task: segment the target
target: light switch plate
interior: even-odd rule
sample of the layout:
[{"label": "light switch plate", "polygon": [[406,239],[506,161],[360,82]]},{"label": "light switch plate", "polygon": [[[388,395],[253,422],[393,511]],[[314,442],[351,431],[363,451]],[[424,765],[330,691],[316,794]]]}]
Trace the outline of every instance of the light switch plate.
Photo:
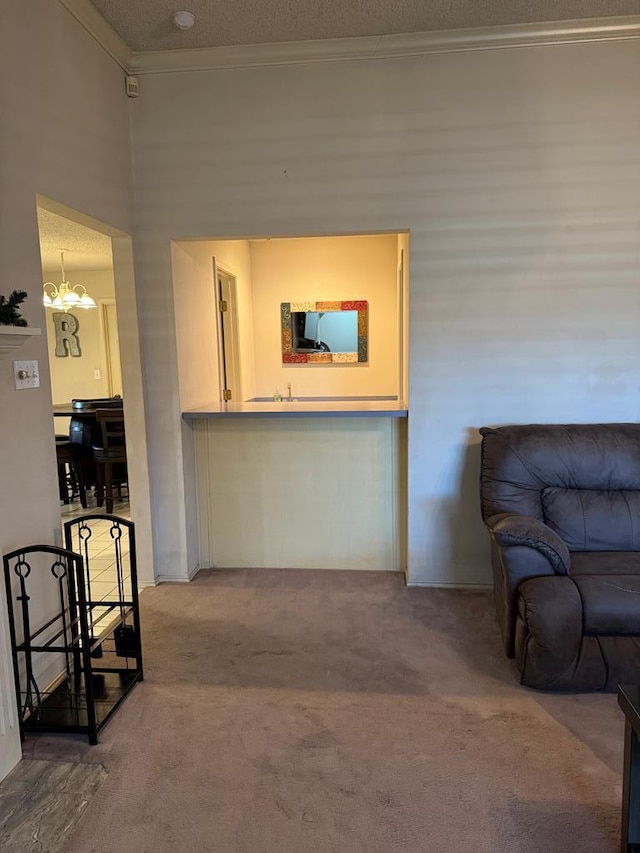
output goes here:
[{"label": "light switch plate", "polygon": [[39,369],[39,364],[37,360],[29,361],[13,361],[15,386],[17,390],[40,388]]}]

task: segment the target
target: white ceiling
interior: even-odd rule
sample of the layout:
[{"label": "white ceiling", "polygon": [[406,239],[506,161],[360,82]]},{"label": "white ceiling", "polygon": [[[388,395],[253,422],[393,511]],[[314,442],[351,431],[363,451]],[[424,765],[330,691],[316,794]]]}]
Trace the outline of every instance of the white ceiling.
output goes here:
[{"label": "white ceiling", "polygon": [[42,263],[43,269],[52,274],[54,282],[58,282],[60,278],[60,253],[63,249],[65,270],[92,270],[111,269],[113,265],[111,245],[111,238],[94,230],[39,207],[37,211]]},{"label": "white ceiling", "polygon": [[[90,0],[133,51],[150,51],[255,44],[422,32],[428,31],[630,15],[640,14],[640,0],[233,0]],[[196,15],[196,24],[191,30],[179,31],[172,23],[172,14],[182,8]]]}]

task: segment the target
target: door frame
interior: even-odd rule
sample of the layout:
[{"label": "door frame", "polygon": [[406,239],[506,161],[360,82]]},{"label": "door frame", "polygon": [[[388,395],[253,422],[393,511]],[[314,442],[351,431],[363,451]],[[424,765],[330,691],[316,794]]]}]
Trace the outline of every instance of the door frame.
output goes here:
[{"label": "door frame", "polygon": [[[136,540],[138,563],[138,578],[140,587],[155,585],[153,532],[151,514],[151,491],[148,461],[147,430],[141,347],[132,240],[130,235],[94,217],[69,207],[49,197],[37,194],[35,200],[37,206],[108,236],[111,242],[115,296],[125,412],[131,511],[136,527]],[[52,476],[57,475],[53,466]]]},{"label": "door frame", "polygon": [[[224,390],[230,390],[232,395],[230,399],[234,402],[242,402],[242,383],[239,351],[237,277],[227,269],[219,266],[213,256],[214,285],[216,298],[216,320],[221,401],[225,401]],[[220,305],[221,301],[226,303],[226,310],[221,310]]]},{"label": "door frame", "polygon": [[[108,333],[109,323],[107,311],[108,307],[113,306],[116,311],[116,332],[118,332],[117,325],[117,305],[116,298],[99,298],[97,301],[99,309],[99,323],[100,345],[102,368],[105,374],[106,396],[110,397],[114,396],[111,348],[109,341]],[[118,333],[118,348],[120,351],[119,335]],[[121,374],[120,370],[120,382],[122,382]]]}]

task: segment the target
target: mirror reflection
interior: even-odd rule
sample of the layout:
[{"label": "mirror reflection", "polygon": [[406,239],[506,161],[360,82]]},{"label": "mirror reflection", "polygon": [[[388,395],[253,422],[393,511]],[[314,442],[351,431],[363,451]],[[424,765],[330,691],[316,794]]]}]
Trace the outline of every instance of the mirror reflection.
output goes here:
[{"label": "mirror reflection", "polygon": [[356,352],[358,348],[358,311],[324,312],[313,311],[303,312],[292,312],[291,316],[292,328],[292,352]]}]

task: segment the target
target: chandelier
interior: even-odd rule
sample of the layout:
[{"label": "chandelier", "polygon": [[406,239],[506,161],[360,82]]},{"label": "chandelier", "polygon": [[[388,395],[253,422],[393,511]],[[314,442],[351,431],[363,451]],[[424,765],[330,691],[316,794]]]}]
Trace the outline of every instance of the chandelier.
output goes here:
[{"label": "chandelier", "polygon": [[71,285],[65,278],[64,257],[64,250],[60,252],[61,258],[61,274],[62,280],[60,284],[56,285],[52,282],[45,282],[43,286],[43,305],[48,308],[67,311],[72,308],[80,308],[89,309],[98,307],[93,298],[89,296],[85,287],[80,284]]}]

